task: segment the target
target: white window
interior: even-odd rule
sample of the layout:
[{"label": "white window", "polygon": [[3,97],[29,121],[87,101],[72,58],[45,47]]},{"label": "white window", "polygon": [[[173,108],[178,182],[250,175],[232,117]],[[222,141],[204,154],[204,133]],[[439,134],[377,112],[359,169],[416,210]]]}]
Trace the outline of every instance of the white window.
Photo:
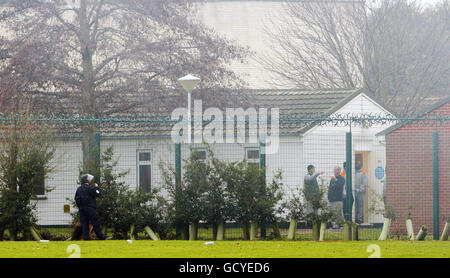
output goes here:
[{"label": "white window", "polygon": [[254,165],[258,167],[259,167],[260,163],[260,152],[259,148],[247,148],[246,151],[246,160],[249,165]]},{"label": "white window", "polygon": [[138,164],[137,170],[138,174],[138,188],[143,192],[149,193],[151,190],[151,164],[152,160],[151,151],[145,150],[141,150],[137,152]]}]

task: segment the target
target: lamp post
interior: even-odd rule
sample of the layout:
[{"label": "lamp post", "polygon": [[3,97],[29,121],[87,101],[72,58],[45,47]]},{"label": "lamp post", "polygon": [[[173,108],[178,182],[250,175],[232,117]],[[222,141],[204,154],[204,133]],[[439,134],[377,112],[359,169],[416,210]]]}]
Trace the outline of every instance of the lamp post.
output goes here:
[{"label": "lamp post", "polygon": [[188,137],[188,143],[191,143],[191,92],[200,81],[200,78],[194,76],[190,74],[187,75],[179,79],[178,80],[178,81],[187,92],[188,94],[188,133],[187,131]]}]

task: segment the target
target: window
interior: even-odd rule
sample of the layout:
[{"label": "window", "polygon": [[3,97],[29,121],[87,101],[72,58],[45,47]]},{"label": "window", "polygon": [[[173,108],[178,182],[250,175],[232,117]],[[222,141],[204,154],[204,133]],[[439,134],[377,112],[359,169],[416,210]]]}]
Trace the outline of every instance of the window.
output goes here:
[{"label": "window", "polygon": [[250,149],[246,149],[246,159],[248,164],[250,165],[254,165],[257,167],[261,166],[260,165],[260,152],[259,148],[248,148]]},{"label": "window", "polygon": [[196,152],[199,154],[199,158],[202,160],[206,160],[207,156],[207,153],[205,149],[200,149],[201,148],[197,149],[194,149],[191,151]]},{"label": "window", "polygon": [[138,187],[142,192],[149,193],[151,190],[151,152],[149,151],[138,151]]},{"label": "window", "polygon": [[37,196],[44,196],[46,192],[45,189],[45,176],[44,171],[41,171],[38,175],[36,184],[34,190],[34,194]]}]

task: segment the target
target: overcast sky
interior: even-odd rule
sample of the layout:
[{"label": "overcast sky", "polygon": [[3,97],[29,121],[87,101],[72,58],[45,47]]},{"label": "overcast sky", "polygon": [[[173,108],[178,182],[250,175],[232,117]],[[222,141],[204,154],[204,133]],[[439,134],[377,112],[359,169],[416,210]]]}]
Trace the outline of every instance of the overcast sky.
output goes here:
[{"label": "overcast sky", "polygon": [[[443,0],[410,0],[413,1],[418,1],[422,3],[422,6],[426,7],[429,6],[433,5]],[[376,3],[376,5],[378,5],[384,0],[366,0],[367,2],[365,3]]]},{"label": "overcast sky", "polygon": [[440,1],[441,0],[422,0],[423,3],[427,5],[431,5],[436,3]]}]

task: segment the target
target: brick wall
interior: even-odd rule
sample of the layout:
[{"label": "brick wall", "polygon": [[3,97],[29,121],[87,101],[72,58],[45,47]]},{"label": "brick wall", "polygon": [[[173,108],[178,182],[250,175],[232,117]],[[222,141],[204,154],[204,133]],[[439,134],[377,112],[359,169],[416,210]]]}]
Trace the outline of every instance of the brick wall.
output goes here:
[{"label": "brick wall", "polygon": [[[392,233],[406,233],[405,221],[410,206],[413,218],[414,230],[416,233],[421,225],[426,225],[431,235],[433,231],[433,181],[432,140],[432,132],[436,130],[436,126],[432,123],[412,123],[399,128],[386,136],[386,189],[388,203],[395,208],[397,219],[392,224]],[[442,218],[445,216],[450,218],[450,123],[438,126],[439,136],[439,189],[440,233],[445,223]],[[450,102],[433,111],[450,117]]]}]

